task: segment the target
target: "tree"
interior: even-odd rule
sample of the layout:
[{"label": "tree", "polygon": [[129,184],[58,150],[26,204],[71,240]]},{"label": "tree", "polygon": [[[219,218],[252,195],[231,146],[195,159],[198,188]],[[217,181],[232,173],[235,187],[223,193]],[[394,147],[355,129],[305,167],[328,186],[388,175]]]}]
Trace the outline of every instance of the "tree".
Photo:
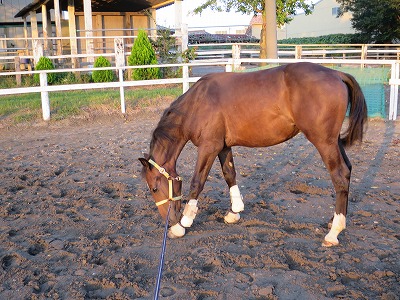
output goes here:
[{"label": "tree", "polygon": [[[156,55],[151,43],[145,31],[140,29],[138,35],[133,44],[130,56],[128,58],[128,62],[129,66],[148,65],[156,65],[157,63]],[[154,68],[141,68],[133,70],[133,79],[136,80],[159,79],[159,67]]]},{"label": "tree", "polygon": [[261,58],[265,58],[267,56],[266,49],[265,31],[267,26],[281,26],[289,22],[293,19],[292,16],[295,15],[297,10],[303,10],[307,14],[312,13],[313,8],[313,4],[308,4],[306,0],[276,0],[276,24],[269,24],[265,14],[265,8],[266,0],[206,0],[202,5],[194,9],[193,13],[199,14],[207,8],[220,12],[224,11],[228,12],[231,11],[240,12],[244,14],[263,14],[263,20],[260,44],[261,49],[260,54]]},{"label": "tree", "polygon": [[[111,82],[115,79],[115,75],[112,70],[93,70],[92,77],[93,81],[97,83],[102,82]],[[111,67],[111,64],[105,57],[101,56],[95,60],[94,64],[94,68]]]},{"label": "tree", "polygon": [[[35,70],[39,71],[40,70],[53,70],[55,69],[54,65],[51,60],[47,57],[42,57],[44,56],[40,57],[38,62],[35,67]],[[47,73],[47,83],[50,84],[54,84],[57,79],[56,73]],[[40,78],[39,74],[34,74],[34,82],[37,84],[41,83],[40,82]]]},{"label": "tree", "polygon": [[365,0],[336,0],[340,5],[342,15],[345,12],[352,12],[352,25],[359,33],[364,41],[370,43],[390,43],[400,39],[400,0],[381,0],[377,1]]}]

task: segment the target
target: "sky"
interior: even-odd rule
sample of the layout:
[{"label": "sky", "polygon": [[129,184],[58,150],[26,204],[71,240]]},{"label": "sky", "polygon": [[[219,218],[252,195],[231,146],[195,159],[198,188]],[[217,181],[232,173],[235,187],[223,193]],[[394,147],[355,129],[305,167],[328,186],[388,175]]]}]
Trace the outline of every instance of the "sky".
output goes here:
[{"label": "sky", "polygon": [[[221,12],[216,12],[209,9],[205,10],[201,15],[194,15],[190,13],[195,8],[201,5],[206,0],[187,0],[182,2],[183,18],[183,23],[188,24],[189,30],[196,30],[196,27],[202,27],[200,28],[209,27],[221,26],[244,25],[248,26],[253,15],[247,15],[239,13],[229,12],[231,13]],[[173,28],[175,21],[175,12],[174,5],[171,5],[164,8],[158,9],[156,13],[157,19],[157,24],[163,26]],[[208,30],[206,31],[212,32],[212,30]],[[234,31],[234,28],[230,29]],[[220,30],[216,28],[215,30]]]}]

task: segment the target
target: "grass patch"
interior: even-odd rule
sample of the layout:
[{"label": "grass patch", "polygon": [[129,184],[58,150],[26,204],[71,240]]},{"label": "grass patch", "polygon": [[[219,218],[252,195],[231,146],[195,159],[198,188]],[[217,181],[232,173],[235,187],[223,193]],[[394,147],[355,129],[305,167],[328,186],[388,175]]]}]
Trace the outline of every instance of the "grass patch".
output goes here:
[{"label": "grass patch", "polygon": [[[108,114],[116,112],[120,112],[120,99],[119,90],[106,89],[108,90],[91,90],[60,92],[49,92],[51,115],[51,119],[56,121],[78,116],[90,114],[92,112],[97,112],[97,114]],[[0,96],[0,120],[6,119],[11,120],[14,124],[37,120],[41,120],[41,99],[39,93],[4,96]],[[180,85],[167,85],[169,86],[147,87],[125,89],[125,100],[127,109],[139,109],[151,106],[155,106],[166,101],[172,101],[182,93],[182,89]]]},{"label": "grass patch", "polygon": [[29,122],[33,121],[41,117],[41,114],[36,112],[20,112],[20,113],[13,115],[13,123],[17,124]]}]

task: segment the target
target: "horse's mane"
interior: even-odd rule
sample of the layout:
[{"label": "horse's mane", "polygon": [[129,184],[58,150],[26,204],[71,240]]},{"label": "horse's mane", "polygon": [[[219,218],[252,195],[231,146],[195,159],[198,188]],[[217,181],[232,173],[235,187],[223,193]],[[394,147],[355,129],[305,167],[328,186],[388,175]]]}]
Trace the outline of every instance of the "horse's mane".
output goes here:
[{"label": "horse's mane", "polygon": [[168,152],[169,146],[173,142],[183,136],[181,125],[184,114],[183,108],[184,108],[183,95],[181,95],[165,110],[157,126],[152,133],[152,137],[150,145],[150,157],[151,157],[156,146],[161,146],[164,150]]},{"label": "horse's mane", "polygon": [[206,80],[212,74],[209,74],[204,76],[199,80],[185,93],[177,98],[164,112],[157,126],[153,131],[150,146],[150,151],[149,158],[152,156],[153,152],[156,148],[160,147],[166,151],[166,155],[168,156],[171,149],[170,145],[178,139],[186,138],[184,130],[182,126],[184,118],[188,118],[190,115],[190,111],[195,111],[200,104],[200,102],[196,100],[198,91],[197,87]]}]

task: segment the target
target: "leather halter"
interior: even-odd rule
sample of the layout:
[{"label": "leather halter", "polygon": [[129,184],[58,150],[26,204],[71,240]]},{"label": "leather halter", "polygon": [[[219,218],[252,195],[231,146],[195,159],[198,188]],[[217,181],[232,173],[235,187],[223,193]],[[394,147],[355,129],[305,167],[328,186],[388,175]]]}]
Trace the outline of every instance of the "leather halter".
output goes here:
[{"label": "leather halter", "polygon": [[178,181],[182,181],[182,177],[179,176],[175,177],[170,176],[168,172],[162,167],[161,167],[155,162],[151,159],[149,159],[148,162],[156,168],[159,172],[161,174],[165,177],[167,178],[169,185],[169,193],[168,198],[157,202],[156,203],[157,206],[160,206],[168,202],[169,201],[175,201],[180,200],[182,199],[182,195],[174,197],[173,196],[173,182],[174,180]]}]

